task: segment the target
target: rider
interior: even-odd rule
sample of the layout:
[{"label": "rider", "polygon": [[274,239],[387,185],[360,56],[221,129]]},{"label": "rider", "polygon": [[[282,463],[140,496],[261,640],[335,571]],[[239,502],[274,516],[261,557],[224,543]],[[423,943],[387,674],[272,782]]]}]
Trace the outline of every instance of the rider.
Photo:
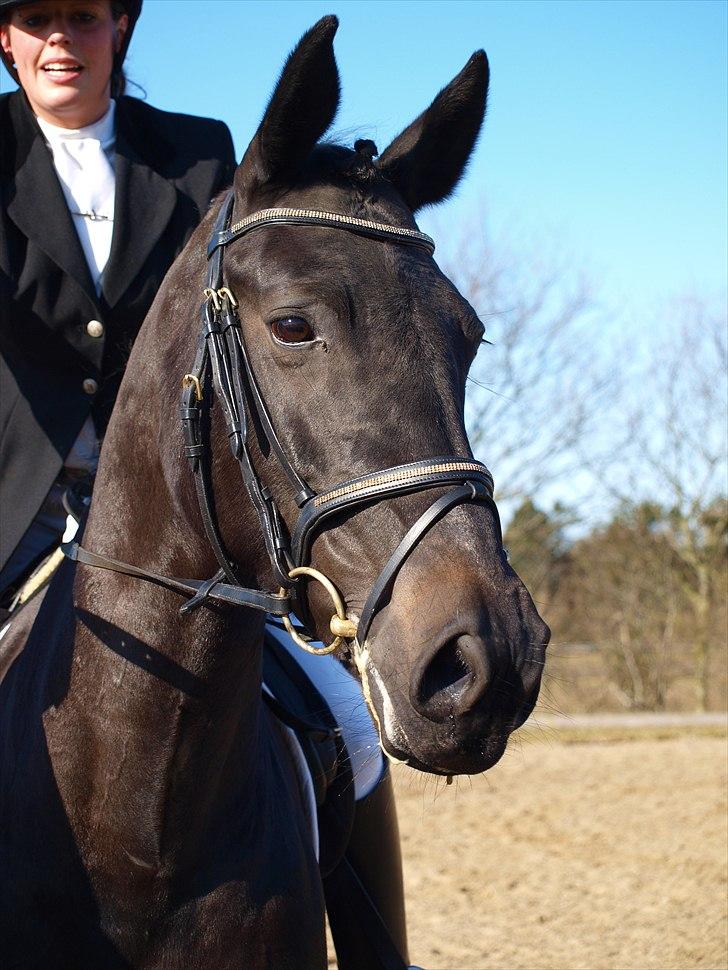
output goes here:
[{"label": "rider", "polygon": [[[99,448],[119,387],[129,349],[166,273],[214,197],[231,182],[235,166],[231,134],[222,122],[163,112],[125,94],[124,59],[143,0],[0,0],[0,55],[20,90],[0,96],[0,501],[0,607],[9,607],[30,571],[59,543],[66,520],[62,499],[67,486],[95,473]],[[406,948],[399,849],[389,777],[379,757],[371,758],[362,734],[354,745],[363,761],[356,783],[357,813],[344,861],[325,880],[327,902],[342,967],[398,966],[396,954],[389,960],[387,939],[380,939],[379,914],[383,917],[401,954]],[[364,704],[335,661],[326,659],[336,695],[350,709]]]},{"label": "rider", "polygon": [[0,42],[3,62],[21,89],[0,96],[0,519],[0,606],[8,606],[24,577],[57,544],[66,523],[61,497],[69,483],[96,468],[99,446],[115,400],[130,347],[165,274],[216,194],[231,182],[236,161],[230,132],[222,122],[163,112],[125,94],[124,59],[143,0],[0,0]]}]

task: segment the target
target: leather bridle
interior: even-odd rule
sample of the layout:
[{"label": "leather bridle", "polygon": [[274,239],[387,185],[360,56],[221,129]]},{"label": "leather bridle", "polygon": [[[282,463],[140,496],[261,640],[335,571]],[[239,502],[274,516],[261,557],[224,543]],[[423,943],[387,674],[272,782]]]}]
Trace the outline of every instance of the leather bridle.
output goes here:
[{"label": "leather bridle", "polygon": [[[338,484],[317,494],[291,465],[276,433],[248,355],[233,293],[225,284],[223,262],[225,248],[236,239],[259,228],[274,225],[306,225],[335,228],[400,245],[412,245],[434,253],[433,239],[418,231],[327,212],[278,208],[262,210],[231,225],[234,199],[232,190],[222,203],[208,247],[208,270],[201,312],[201,332],[193,365],[184,377],[181,410],[186,456],[190,463],[205,532],[221,569],[207,581],[167,577],[89,552],[74,543],[63,547],[69,559],[146,579],[192,597],[180,610],[185,614],[210,600],[249,607],[281,617],[298,644],[311,653],[330,653],[348,639],[363,645],[377,611],[383,606],[401,566],[426,532],[451,509],[465,502],[486,502],[492,509],[500,534],[500,522],[493,498],[493,477],[483,464],[467,456],[437,456],[386,469]],[[312,542],[319,529],[333,516],[373,502],[423,490],[450,487],[427,508],[401,540],[374,583],[358,620],[347,617],[342,597],[328,578],[308,565]],[[277,593],[246,589],[239,580],[238,567],[228,553],[217,523],[211,480],[210,408],[214,396],[221,406],[232,453],[238,463],[247,492],[256,510],[275,579],[281,588]],[[320,581],[331,594],[337,612],[330,622],[334,641],[324,648],[313,648],[291,625],[289,615],[295,603],[300,616],[308,613],[300,585],[302,575]],[[290,537],[273,494],[260,480],[249,453],[250,423],[254,423],[263,454],[273,453],[291,486],[300,512]]]}]

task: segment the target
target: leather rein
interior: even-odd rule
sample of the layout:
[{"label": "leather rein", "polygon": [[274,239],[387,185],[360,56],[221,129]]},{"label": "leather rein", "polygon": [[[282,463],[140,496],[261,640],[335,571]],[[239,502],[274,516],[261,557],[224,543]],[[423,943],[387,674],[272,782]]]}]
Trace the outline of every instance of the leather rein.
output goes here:
[{"label": "leather rein", "polygon": [[[190,464],[204,528],[220,568],[208,581],[168,577],[87,551],[75,542],[63,546],[64,555],[78,563],[107,569],[150,581],[192,598],[179,611],[185,614],[210,601],[252,608],[280,617],[297,644],[310,653],[331,653],[347,640],[363,645],[376,612],[383,605],[406,558],[429,529],[452,508],[464,502],[482,502],[491,505],[499,531],[501,526],[493,499],[493,479],[485,465],[471,458],[439,456],[393,467],[341,483],[316,494],[291,465],[277,435],[251,365],[237,311],[238,302],[224,281],[223,258],[226,245],[260,227],[274,225],[308,225],[335,228],[400,245],[412,245],[434,253],[433,239],[418,231],[327,212],[282,208],[264,209],[231,225],[235,195],[230,191],[223,201],[208,246],[208,270],[200,314],[201,328],[195,359],[184,379],[180,414],[185,444],[184,453]],[[342,596],[328,578],[308,565],[312,543],[319,527],[336,514],[369,503],[427,489],[453,486],[431,504],[404,536],[375,581],[358,620],[348,617]],[[281,589],[276,593],[244,588],[218,528],[211,482],[211,447],[209,419],[213,397],[220,402],[233,458],[237,460],[245,488],[257,513],[274,576]],[[304,612],[306,605],[299,582],[304,575],[321,583],[330,594],[336,611],[330,625],[334,640],[322,648],[314,648],[292,625],[289,617],[295,601]],[[261,482],[251,460],[248,444],[251,421],[255,423],[263,453],[273,453],[293,490],[300,514],[290,537],[272,492]]]}]

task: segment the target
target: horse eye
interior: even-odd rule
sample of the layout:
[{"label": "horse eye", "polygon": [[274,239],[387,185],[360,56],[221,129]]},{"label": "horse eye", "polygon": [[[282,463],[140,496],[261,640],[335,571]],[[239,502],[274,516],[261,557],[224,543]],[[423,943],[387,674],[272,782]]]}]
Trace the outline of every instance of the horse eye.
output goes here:
[{"label": "horse eye", "polygon": [[273,321],[271,325],[271,330],[275,338],[284,343],[294,344],[303,343],[313,340],[315,334],[307,320],[297,316],[290,316]]}]

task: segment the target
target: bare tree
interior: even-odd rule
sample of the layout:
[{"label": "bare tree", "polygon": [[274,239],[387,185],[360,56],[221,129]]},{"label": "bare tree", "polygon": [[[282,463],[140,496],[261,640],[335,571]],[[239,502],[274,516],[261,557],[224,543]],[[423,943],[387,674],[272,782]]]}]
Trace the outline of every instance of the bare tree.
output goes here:
[{"label": "bare tree", "polygon": [[668,512],[654,502],[621,506],[607,525],[596,528],[572,545],[549,619],[566,640],[587,642],[597,645],[608,679],[610,693],[620,706],[635,710],[664,708],[668,702],[671,688],[684,672],[675,651],[677,623],[687,608],[681,586],[675,579],[682,565],[674,556],[669,537]]},{"label": "bare tree", "polygon": [[728,581],[728,354],[725,315],[695,299],[674,303],[672,330],[663,317],[661,329],[654,328],[640,353],[632,347],[631,356],[639,361],[631,387],[624,392],[612,421],[614,463],[594,477],[594,487],[601,490],[614,510],[607,525],[594,527],[571,548],[548,617],[558,638],[587,640],[598,645],[609,672],[612,693],[619,703],[632,708],[658,708],[669,704],[674,686],[687,674],[692,678],[694,705],[701,711],[723,697],[718,675],[724,663],[728,624],[726,596]]},{"label": "bare tree", "polygon": [[[478,313],[486,328],[486,339],[471,373],[466,416],[474,449],[495,472],[499,501],[509,512],[527,496],[541,496],[547,486],[567,483],[570,501],[586,463],[586,452],[592,467],[602,464],[606,454],[610,410],[617,390],[618,372],[600,356],[597,336],[604,325],[605,314],[599,308],[585,279],[558,260],[546,244],[541,252],[516,253],[500,242],[492,248],[481,228],[469,228],[446,269]],[[555,490],[550,499],[559,498]]]},{"label": "bare tree", "polygon": [[615,497],[655,497],[670,510],[668,537],[679,567],[673,574],[691,608],[696,707],[705,710],[708,696],[711,652],[726,649],[726,625],[715,626],[716,609],[722,615],[726,597],[724,577],[728,523],[728,328],[725,305],[717,307],[694,297],[673,302],[673,329],[657,331],[648,349],[638,392],[627,409],[620,476],[611,476],[608,484]]}]

